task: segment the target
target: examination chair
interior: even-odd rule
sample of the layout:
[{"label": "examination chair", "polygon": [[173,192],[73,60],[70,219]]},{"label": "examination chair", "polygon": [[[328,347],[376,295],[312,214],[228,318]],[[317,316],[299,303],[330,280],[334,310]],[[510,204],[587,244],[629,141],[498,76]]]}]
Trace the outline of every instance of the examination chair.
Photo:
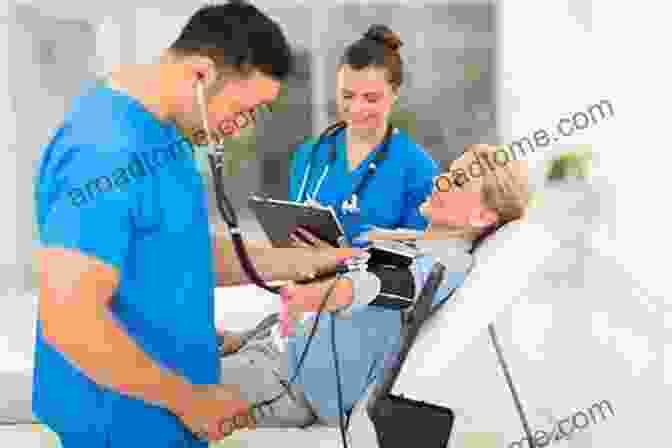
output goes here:
[{"label": "examination chair", "polygon": [[[463,414],[460,410],[469,407],[469,397],[484,393],[478,383],[458,384],[452,374],[453,367],[473,362],[473,353],[485,360],[479,368],[485,369],[497,384],[500,404],[505,401],[500,417],[515,422],[517,431],[523,431],[513,402],[515,392],[507,385],[499,348],[493,349],[496,344],[495,319],[519,299],[537,269],[560,244],[542,226],[526,219],[512,222],[502,227],[483,241],[474,253],[475,263],[463,286],[454,292],[448,302],[424,322],[391,390],[391,394],[427,404],[456,409],[453,433],[460,431]],[[341,446],[341,435],[338,427],[314,425],[304,429],[285,429],[263,428],[252,431],[241,431],[214,446],[221,447],[259,447],[279,443],[283,446]],[[252,287],[238,287],[232,302],[230,291],[218,291],[222,296],[220,303],[222,319],[230,329],[245,329],[254,325],[252,306],[262,304],[262,309],[256,308],[256,322],[268,312],[277,311],[269,294]],[[351,414],[348,435],[348,447],[379,447],[376,430],[366,409],[364,399]],[[408,444],[415,442],[431,448],[440,448],[409,428]]]}]

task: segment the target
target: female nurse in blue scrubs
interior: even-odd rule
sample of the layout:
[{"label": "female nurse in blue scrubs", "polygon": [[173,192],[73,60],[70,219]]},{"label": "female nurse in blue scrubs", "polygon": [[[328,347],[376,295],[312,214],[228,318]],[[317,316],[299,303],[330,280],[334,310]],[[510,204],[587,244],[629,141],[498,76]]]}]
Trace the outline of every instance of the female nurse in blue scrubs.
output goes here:
[{"label": "female nurse in blue scrubs", "polygon": [[[399,93],[403,78],[403,64],[399,53],[400,41],[397,35],[384,25],[374,25],[356,42],[348,47],[339,64],[337,76],[337,103],[339,115],[342,121],[330,127],[316,140],[303,143],[295,150],[290,169],[289,200],[301,202],[311,201],[333,207],[350,242],[373,228],[395,229],[400,228],[423,230],[428,222],[418,213],[418,207],[432,190],[432,178],[438,174],[438,165],[428,152],[403,131],[390,126],[388,118]],[[297,245],[303,246],[317,243],[315,239],[301,230],[293,237]]]}]

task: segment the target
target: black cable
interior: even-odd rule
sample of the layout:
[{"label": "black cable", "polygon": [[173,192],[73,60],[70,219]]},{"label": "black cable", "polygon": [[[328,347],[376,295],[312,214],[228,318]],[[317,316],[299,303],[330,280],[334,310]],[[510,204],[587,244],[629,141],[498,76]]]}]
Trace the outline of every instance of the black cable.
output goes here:
[{"label": "black cable", "polygon": [[[209,153],[209,161],[213,176],[216,199],[217,206],[222,217],[229,229],[236,254],[244,271],[255,285],[265,290],[275,294],[279,294],[281,288],[270,286],[259,274],[252,262],[241,235],[238,218],[234,208],[224,191],[222,180],[223,177],[222,172],[223,167],[221,160],[216,160],[219,156],[215,156]],[[304,283],[318,280],[332,276],[344,270],[342,267],[338,267],[332,272],[323,272],[311,279],[297,281],[296,283]]]},{"label": "black cable", "polygon": [[[299,374],[305,360],[309,348],[316,333],[320,317],[326,306],[326,303],[334,288],[337,282],[333,282],[324,297],[321,303],[316,316],[315,317],[315,325],[312,326],[311,331],[303,351],[297,364],[293,377],[289,380],[288,385],[291,385],[295,381]],[[258,409],[263,406],[267,406],[272,404],[279,399],[286,395],[287,391],[285,391],[273,398],[259,402],[254,404],[253,407]]]},{"label": "black cable", "polygon": [[527,437],[531,445],[533,442],[532,433],[518,394],[513,383],[511,375],[504,357],[496,335],[494,325],[490,322],[488,329],[492,343],[496,351],[500,365],[506,378],[507,384],[511,393],[524,430]]},{"label": "black cable", "polygon": [[[244,271],[255,285],[272,293],[279,294],[281,288],[268,285],[261,277],[253,264],[245,247],[241,234],[237,215],[233,206],[223,190],[222,176],[222,152],[218,154],[208,154],[211,169],[213,176],[217,207],[231,234],[237,256]],[[251,411],[257,410],[263,415],[263,407],[269,406],[287,394],[290,390],[290,386],[298,377],[318,327],[320,317],[326,306],[327,301],[336,285],[336,281],[333,281],[322,300],[309,336],[296,368],[293,376],[289,381],[285,390],[273,398],[252,404]],[[343,401],[338,360],[335,343],[335,322],[333,312],[331,318],[332,346],[334,357],[336,375],[339,412],[339,424],[344,448],[347,448],[346,429],[343,419]],[[325,132],[324,135],[340,125],[336,124]],[[333,273],[323,273],[322,277],[333,275]],[[342,270],[337,268],[336,273]]]},{"label": "black cable", "polygon": [[208,154],[210,166],[213,176],[217,207],[223,219],[229,228],[236,253],[243,269],[253,283],[259,287],[272,293],[279,294],[280,287],[273,287],[267,284],[261,277],[253,265],[241,237],[238,219],[237,215],[230,201],[223,190],[222,178],[223,178],[222,172],[223,168],[221,155]]},{"label": "black cable", "polygon": [[346,432],[346,424],[344,421],[344,410],[340,376],[338,358],[335,340],[335,317],[333,312],[330,316],[331,320],[330,331],[331,329],[331,343],[336,377],[337,395],[337,399],[339,414],[339,424],[343,445],[344,448],[348,448]]}]

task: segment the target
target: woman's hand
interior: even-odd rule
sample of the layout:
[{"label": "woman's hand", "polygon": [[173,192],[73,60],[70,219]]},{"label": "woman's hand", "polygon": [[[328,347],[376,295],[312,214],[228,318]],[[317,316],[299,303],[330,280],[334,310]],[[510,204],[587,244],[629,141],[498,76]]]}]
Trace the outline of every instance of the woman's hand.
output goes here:
[{"label": "woman's hand", "polygon": [[287,302],[288,315],[294,319],[298,318],[305,312],[317,312],[330,289],[333,286],[330,294],[325,306],[325,311],[335,311],[352,303],[353,297],[352,283],[348,278],[331,279],[300,285],[290,282],[281,289],[282,298]]},{"label": "woman's hand", "polygon": [[[351,280],[346,278],[333,279],[318,281],[308,284],[300,285],[290,282],[282,288],[280,292],[282,301],[280,316],[280,323],[281,335],[285,337],[293,335],[297,321],[301,320],[306,312],[317,313],[325,300],[324,311],[336,311],[350,305],[353,300],[353,288]],[[330,292],[329,297],[325,296]]]},{"label": "woman's hand", "polygon": [[310,249],[319,250],[326,249],[330,249],[335,248],[330,243],[319,238],[307,230],[299,227],[289,236],[293,243],[293,247],[303,248]]}]

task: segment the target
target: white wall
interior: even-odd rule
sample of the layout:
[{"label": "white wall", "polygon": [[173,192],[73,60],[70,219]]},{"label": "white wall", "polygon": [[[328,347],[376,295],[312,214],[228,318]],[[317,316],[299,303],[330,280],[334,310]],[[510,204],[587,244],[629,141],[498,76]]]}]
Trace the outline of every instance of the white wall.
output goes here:
[{"label": "white wall", "polygon": [[2,65],[8,68],[2,82],[2,100],[3,122],[8,124],[2,138],[6,146],[1,155],[8,160],[1,165],[6,172],[0,177],[5,184],[4,190],[7,197],[3,201],[8,212],[5,218],[7,229],[3,234],[3,269],[0,275],[4,290],[11,289],[21,291],[35,287],[32,264],[33,251],[37,246],[36,222],[34,217],[33,184],[39,158],[50,137],[63,118],[71,96],[78,92],[81,82],[90,75],[90,67],[94,65],[91,28],[84,22],[55,19],[42,15],[40,10],[29,5],[5,3],[10,19],[1,25],[8,39],[3,39],[1,56]]},{"label": "white wall", "polygon": [[95,67],[97,75],[101,76],[111,72],[118,65],[126,63],[135,63],[136,59],[137,46],[135,20],[134,14],[126,14],[115,11],[95,22],[96,36],[96,65]]},{"label": "white wall", "polygon": [[[584,22],[591,19],[589,0],[579,4],[573,1],[562,0],[550,2],[501,2],[499,22],[499,69],[500,91],[498,122],[503,143],[508,143],[530,135],[538,129],[553,130],[560,119],[570,116],[576,112],[585,111],[588,106],[603,99],[596,84],[596,52],[592,49],[594,40]],[[549,154],[576,143],[590,143],[594,132],[592,128],[561,139],[552,147],[528,159],[533,167],[540,167]],[[541,168],[536,175],[543,173]]]},{"label": "white wall", "polygon": [[[627,256],[619,260],[653,292],[667,300],[667,312],[672,311],[672,289],[670,285],[667,258],[672,246],[666,235],[666,222],[670,216],[667,197],[672,159],[672,154],[664,143],[669,127],[669,106],[672,95],[669,88],[670,64],[663,55],[667,52],[668,41],[661,38],[660,30],[670,13],[653,7],[650,2],[643,2],[636,9],[625,4],[596,0],[595,22],[599,40],[599,65],[602,69],[600,83],[614,98],[617,117],[613,127],[605,129],[596,136],[604,154],[604,170],[612,180],[613,188],[617,193],[616,224],[611,235],[612,242],[617,242]],[[616,253],[615,245],[608,246],[605,241],[605,250]],[[669,329],[672,322],[668,320]]]},{"label": "white wall", "polygon": [[11,50],[10,43],[10,25],[13,19],[12,10],[7,2],[1,2],[0,7],[0,64],[6,68],[0,71],[0,120],[3,124],[3,131],[0,137],[0,179],[3,179],[4,187],[0,191],[0,199],[10,218],[3,220],[2,229],[0,233],[0,245],[3,249],[0,253],[0,297],[11,287],[12,280],[17,274],[16,270],[17,250],[16,239],[17,223],[13,216],[17,208],[16,183],[16,150],[15,146],[16,136],[16,118],[11,95],[8,65]]},{"label": "white wall", "polygon": [[[609,100],[614,108],[614,116],[560,141],[554,147],[531,159],[538,175],[543,173],[543,162],[549,155],[577,144],[591,144],[596,156],[591,189],[600,197],[603,210],[598,231],[588,236],[589,249],[581,250],[566,244],[566,256],[556,258],[555,275],[548,275],[535,296],[527,297],[497,321],[521,391],[533,420],[547,427],[546,416],[561,418],[598,400],[610,399],[616,409],[616,418],[568,442],[569,447],[633,446],[665,439],[662,402],[670,398],[672,340],[669,331],[672,326],[670,296],[667,229],[670,151],[661,142],[661,132],[668,127],[667,97],[668,71],[655,60],[668,50],[656,48],[665,41],[655,32],[666,25],[658,23],[662,13],[646,3],[564,0],[551,2],[501,2],[501,77],[500,124],[505,143],[541,128],[551,129],[558,120],[602,100]],[[569,271],[579,274],[585,270],[583,283],[567,283]]]}]

